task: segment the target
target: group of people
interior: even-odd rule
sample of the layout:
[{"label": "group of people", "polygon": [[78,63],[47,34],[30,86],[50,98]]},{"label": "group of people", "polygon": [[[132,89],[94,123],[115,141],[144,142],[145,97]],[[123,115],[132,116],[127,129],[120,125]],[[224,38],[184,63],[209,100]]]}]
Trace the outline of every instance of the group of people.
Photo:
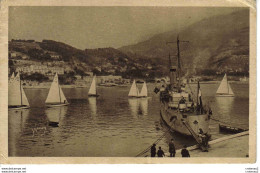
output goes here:
[{"label": "group of people", "polygon": [[[160,146],[159,145],[159,149],[156,153],[156,144],[153,144],[151,148],[151,157],[156,157],[156,155],[159,157],[165,157],[164,151],[162,150]],[[172,138],[169,144],[169,149],[170,157],[175,157],[176,152],[175,147],[173,140]],[[187,147],[188,146],[184,145],[182,151],[181,149],[181,153],[182,157],[190,157],[189,150],[188,152]]]}]

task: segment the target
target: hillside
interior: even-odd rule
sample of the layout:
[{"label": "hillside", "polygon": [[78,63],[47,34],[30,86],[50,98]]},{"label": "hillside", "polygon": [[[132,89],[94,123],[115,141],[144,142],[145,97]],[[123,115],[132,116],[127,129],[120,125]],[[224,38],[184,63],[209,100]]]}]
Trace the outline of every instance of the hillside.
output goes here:
[{"label": "hillside", "polygon": [[[124,53],[119,50],[112,48],[108,48],[88,49],[82,50],[78,49],[66,44],[59,42],[51,40],[44,40],[41,42],[37,42],[33,40],[13,40],[9,42],[9,59],[13,61],[25,58],[27,62],[33,64],[34,62],[47,63],[54,67],[57,62],[64,62],[64,68],[68,68],[73,70],[73,73],[81,75],[85,75],[85,72],[90,71],[94,72],[97,75],[122,75],[123,77],[130,78],[134,77],[143,78],[147,78],[153,79],[157,75],[162,75],[158,71],[162,68],[152,69],[151,67],[151,63],[143,61],[139,59],[133,59]],[[19,63],[14,66],[14,71],[17,66],[23,66]],[[10,55],[14,53],[18,55],[14,57]],[[9,65],[14,65],[14,63],[10,63]]]},{"label": "hillside", "polygon": [[[9,41],[9,57],[11,61],[18,59],[26,59],[25,61],[51,64],[50,66],[54,66],[60,62],[65,63],[59,67],[72,71],[73,74],[85,75],[85,72],[91,71],[98,75],[121,75],[126,78],[151,78],[165,76],[168,72],[169,52],[173,63],[176,63],[177,48],[175,43],[178,35],[180,39],[189,41],[189,43],[180,43],[181,57],[183,68],[187,75],[211,75],[213,76],[227,72],[231,75],[239,75],[241,76],[248,75],[249,67],[249,11],[245,9],[226,15],[209,17],[187,27],[179,33],[175,31],[171,31],[164,33],[158,34],[147,40],[134,45],[126,46],[116,49],[110,47],[106,48],[90,49],[80,50],[64,43],[51,40],[43,40],[41,43],[33,40],[15,40]],[[9,62],[15,68],[23,65]],[[13,51],[17,56],[13,57],[10,55]],[[174,44],[165,44],[170,41]]]},{"label": "hillside", "polygon": [[215,75],[217,71],[220,73],[225,71],[230,73],[234,72],[244,74],[248,74],[249,52],[249,12],[246,8],[242,10],[226,15],[211,17],[200,21],[188,27],[179,33],[172,31],[156,35],[148,40],[134,45],[121,47],[120,50],[130,56],[133,55],[149,59],[162,59],[166,62],[168,62],[168,56],[170,52],[174,59],[176,59],[177,51],[176,44],[165,45],[168,41],[176,42],[177,35],[179,35],[180,40],[186,40],[190,43],[180,43],[181,51],[182,63],[189,73],[200,73],[206,70],[207,72],[212,71]]}]

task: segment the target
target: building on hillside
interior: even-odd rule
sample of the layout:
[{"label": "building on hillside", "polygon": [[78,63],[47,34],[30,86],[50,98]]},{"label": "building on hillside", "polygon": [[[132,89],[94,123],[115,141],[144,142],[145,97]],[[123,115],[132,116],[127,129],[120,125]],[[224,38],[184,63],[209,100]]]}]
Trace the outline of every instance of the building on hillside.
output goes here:
[{"label": "building on hillside", "polygon": [[29,56],[25,55],[23,55],[20,57],[24,60],[28,60],[29,58]]},{"label": "building on hillside", "polygon": [[10,58],[16,58],[17,57],[17,53],[15,52],[11,52],[10,54]]},{"label": "building on hillside", "polygon": [[93,72],[92,72],[88,71],[90,72],[86,72],[84,73],[92,77],[93,76]]},{"label": "building on hillside", "polygon": [[69,73],[69,72],[73,72],[74,71],[70,66],[66,65],[64,67],[64,72]]},{"label": "building on hillside", "polygon": [[63,75],[64,73],[64,68],[60,67],[52,67],[48,68],[49,70],[50,71],[54,74],[56,74],[56,73],[60,75]]},{"label": "building on hillside", "polygon": [[49,67],[46,65],[31,65],[29,66],[24,66],[16,67],[16,70],[15,71],[17,72],[30,74],[35,73],[39,73],[44,75],[48,75],[46,74],[52,75],[58,73],[56,74],[63,75],[64,73],[64,69],[61,67]]},{"label": "building on hillside", "polygon": [[83,79],[86,83],[91,83],[93,79],[93,75],[91,76],[84,76]]},{"label": "building on hillside", "polygon": [[61,59],[61,56],[58,54],[54,52],[48,52],[51,58],[57,60]]},{"label": "building on hillside", "polygon": [[109,75],[107,76],[97,76],[97,83],[121,83],[122,81],[122,76],[117,76]]},{"label": "building on hillside", "polygon": [[78,80],[82,79],[82,76],[80,75],[75,75],[75,78]]}]

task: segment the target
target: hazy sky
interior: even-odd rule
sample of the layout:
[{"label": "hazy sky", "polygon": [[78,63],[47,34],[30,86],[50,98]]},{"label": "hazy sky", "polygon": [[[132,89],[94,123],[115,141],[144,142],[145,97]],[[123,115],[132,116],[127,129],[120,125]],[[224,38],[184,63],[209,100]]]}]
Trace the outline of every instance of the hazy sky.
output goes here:
[{"label": "hazy sky", "polygon": [[66,43],[80,49],[104,47],[112,47],[117,48],[123,46],[137,43],[143,41],[156,34],[173,30],[179,30],[197,21],[210,16],[230,13],[240,9],[222,7],[224,8],[180,7],[9,7],[9,40],[14,39],[33,39],[39,41],[43,39],[50,39]]}]

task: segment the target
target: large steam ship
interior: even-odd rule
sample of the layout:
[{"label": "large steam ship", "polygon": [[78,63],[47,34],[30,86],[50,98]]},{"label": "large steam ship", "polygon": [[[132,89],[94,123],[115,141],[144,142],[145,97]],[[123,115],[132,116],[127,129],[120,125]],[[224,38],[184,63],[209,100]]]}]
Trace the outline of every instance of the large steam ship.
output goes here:
[{"label": "large steam ship", "polygon": [[181,65],[180,52],[180,41],[177,37],[177,48],[178,52],[177,59],[177,66],[172,65],[171,61],[171,57],[169,56],[170,69],[169,71],[170,83],[162,86],[160,90],[160,114],[163,120],[172,130],[188,136],[193,136],[200,145],[204,140],[199,136],[208,136],[209,131],[209,127],[210,117],[212,113],[211,109],[203,106],[202,99],[202,95],[199,82],[198,81],[197,93],[193,93],[191,88],[188,83],[183,81],[189,81],[187,79],[185,80],[181,73],[183,73]]}]

